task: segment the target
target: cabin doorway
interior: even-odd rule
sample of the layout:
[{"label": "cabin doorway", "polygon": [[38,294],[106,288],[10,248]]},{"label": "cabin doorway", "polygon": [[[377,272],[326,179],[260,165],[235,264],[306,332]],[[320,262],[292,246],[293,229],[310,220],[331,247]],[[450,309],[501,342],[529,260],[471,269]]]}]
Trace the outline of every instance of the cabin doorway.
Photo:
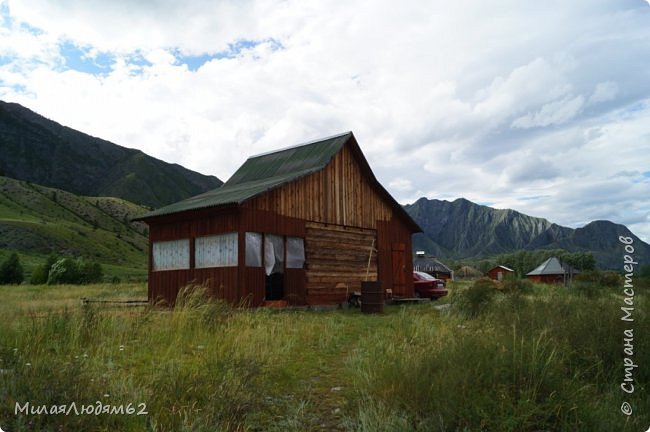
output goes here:
[{"label": "cabin doorway", "polygon": [[285,257],[284,237],[267,233],[264,237],[264,257],[265,279],[265,299],[271,301],[282,300],[285,298],[284,279]]},{"label": "cabin doorway", "polygon": [[394,243],[392,246],[392,252],[391,256],[392,260],[392,288],[393,294],[400,295],[406,295],[406,249],[404,243]]}]

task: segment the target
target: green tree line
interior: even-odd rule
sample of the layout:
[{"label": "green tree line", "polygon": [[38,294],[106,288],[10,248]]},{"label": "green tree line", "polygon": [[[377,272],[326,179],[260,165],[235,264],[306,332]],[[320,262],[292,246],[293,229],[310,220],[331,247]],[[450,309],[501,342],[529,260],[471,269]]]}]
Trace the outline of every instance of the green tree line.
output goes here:
[{"label": "green tree line", "polygon": [[[520,278],[534,269],[550,257],[555,257],[579,271],[586,271],[595,270],[596,264],[595,259],[591,253],[587,252],[570,252],[560,249],[552,250],[537,250],[533,251],[521,250],[509,253],[499,255],[472,263],[480,272],[485,273],[496,265],[502,265],[514,269],[516,278]],[[461,263],[457,263],[455,267],[460,267]]]},{"label": "green tree line", "polygon": [[[79,258],[75,259],[66,257],[61,258],[51,254],[44,263],[36,267],[32,272],[29,282],[35,285],[46,284],[50,285],[59,284],[83,284],[96,283],[101,281],[103,277],[103,271],[101,266],[98,262]],[[0,284],[21,284],[24,280],[24,270],[17,253],[13,253],[0,264]]]}]

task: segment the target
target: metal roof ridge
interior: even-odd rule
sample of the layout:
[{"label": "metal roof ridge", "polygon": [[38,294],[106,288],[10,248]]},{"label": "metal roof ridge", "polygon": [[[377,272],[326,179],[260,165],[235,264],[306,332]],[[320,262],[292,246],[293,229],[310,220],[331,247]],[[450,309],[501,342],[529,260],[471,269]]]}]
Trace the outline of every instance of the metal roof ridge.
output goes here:
[{"label": "metal roof ridge", "polygon": [[247,160],[253,159],[258,157],[270,155],[275,153],[279,153],[285,151],[309,145],[314,144],[332,139],[341,137],[347,135],[353,135],[352,131],[345,132],[322,138],[317,139],[310,141],[294,145],[288,146],[283,148],[272,150],[249,156]]}]

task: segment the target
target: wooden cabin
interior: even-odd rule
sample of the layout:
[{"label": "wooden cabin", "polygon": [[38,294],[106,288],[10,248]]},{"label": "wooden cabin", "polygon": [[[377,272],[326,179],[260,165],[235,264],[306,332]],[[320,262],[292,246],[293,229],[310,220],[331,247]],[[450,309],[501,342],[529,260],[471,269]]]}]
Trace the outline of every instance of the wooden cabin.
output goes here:
[{"label": "wooden cabin", "polygon": [[448,280],[453,279],[453,271],[435,257],[427,256],[424,251],[417,251],[413,261],[413,270],[427,273],[438,279]]},{"label": "wooden cabin", "polygon": [[362,281],[380,281],[384,289],[391,289],[394,295],[414,297],[411,273],[412,268],[411,235],[422,230],[376,179],[353,134],[349,132],[317,141],[248,158],[222,187],[153,211],[138,218],[149,225],[149,262],[148,297],[151,302],[162,300],[173,306],[180,289],[191,283],[206,284],[211,294],[235,304],[243,302],[253,307],[272,302],[293,305],[337,304],[346,301],[348,292],[359,291]]},{"label": "wooden cabin", "polygon": [[578,271],[574,269],[567,264],[561,262],[557,257],[551,257],[545,261],[532,271],[526,274],[526,277],[536,282],[547,283],[559,283],[568,284],[571,282],[572,278]]},{"label": "wooden cabin", "polygon": [[498,265],[490,269],[485,275],[491,279],[499,281],[514,277],[515,273],[514,270],[502,265]]}]

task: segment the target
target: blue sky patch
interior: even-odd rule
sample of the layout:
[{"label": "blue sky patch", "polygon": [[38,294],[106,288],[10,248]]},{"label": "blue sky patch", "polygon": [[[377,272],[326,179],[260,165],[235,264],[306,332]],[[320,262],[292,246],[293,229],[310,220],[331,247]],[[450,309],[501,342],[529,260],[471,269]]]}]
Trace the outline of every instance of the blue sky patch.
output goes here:
[{"label": "blue sky patch", "polygon": [[8,28],[12,26],[13,20],[10,14],[9,7],[7,3],[0,3],[0,22],[3,27],[7,27]]},{"label": "blue sky patch", "polygon": [[42,35],[44,32],[40,29],[36,27],[34,27],[24,22],[20,24],[20,28],[34,35]]},{"label": "blue sky patch", "polygon": [[65,65],[67,68],[81,72],[92,74],[100,74],[110,72],[110,71],[115,60],[114,56],[107,53],[99,53],[93,58],[90,54],[88,49],[81,48],[69,41],[67,41],[60,45],[60,54],[65,58]]},{"label": "blue sky patch", "polygon": [[253,40],[241,39],[228,44],[228,49],[212,54],[207,53],[196,56],[191,56],[183,55],[179,52],[176,52],[175,55],[179,62],[186,65],[190,71],[195,71],[208,62],[215,59],[234,58],[238,56],[244,51],[254,48],[259,45],[266,43],[270,45],[272,51],[280,50],[284,48],[280,42],[271,38],[270,39],[258,40]]},{"label": "blue sky patch", "polygon": [[216,58],[222,58],[217,55],[205,54],[198,56],[184,56],[176,55],[176,56],[180,63],[187,65],[188,69],[191,71],[195,71],[197,70],[206,63]]},{"label": "blue sky patch", "polygon": [[535,195],[533,196],[527,196],[519,198],[519,200],[524,201],[529,201],[541,199],[550,197],[550,195]]}]

